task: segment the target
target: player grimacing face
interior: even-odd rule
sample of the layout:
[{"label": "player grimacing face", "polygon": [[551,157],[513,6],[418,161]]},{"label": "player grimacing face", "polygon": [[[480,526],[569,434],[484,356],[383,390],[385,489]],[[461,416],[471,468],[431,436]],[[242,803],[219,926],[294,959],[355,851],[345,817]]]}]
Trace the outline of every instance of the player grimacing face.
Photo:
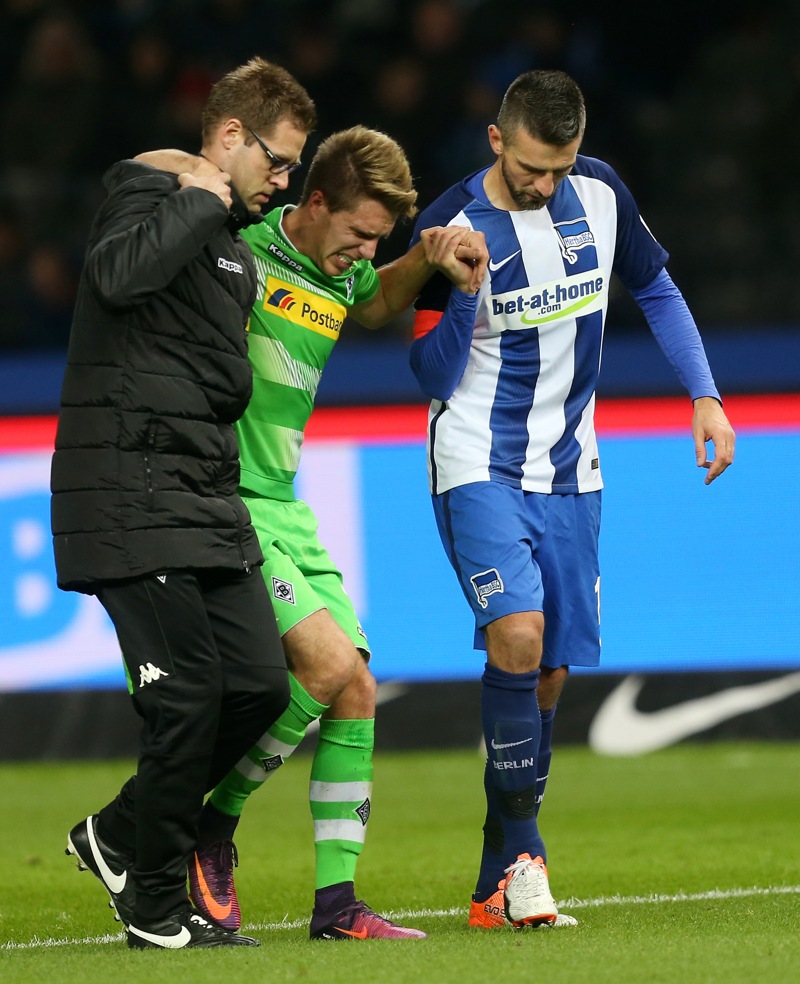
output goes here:
[{"label": "player grimacing face", "polygon": [[552,197],[559,184],[571,171],[581,142],[580,137],[565,146],[556,146],[545,143],[531,136],[521,128],[515,131],[509,139],[503,140],[498,127],[489,126],[490,145],[497,156],[503,182],[502,195],[508,200],[504,203],[509,209],[528,210],[538,210],[544,207]]},{"label": "player grimacing face", "polygon": [[374,258],[379,240],[389,235],[396,221],[383,204],[374,199],[362,198],[353,209],[331,212],[322,199],[318,207],[314,248],[307,253],[321,271],[329,276],[338,276],[346,273],[356,260]]}]

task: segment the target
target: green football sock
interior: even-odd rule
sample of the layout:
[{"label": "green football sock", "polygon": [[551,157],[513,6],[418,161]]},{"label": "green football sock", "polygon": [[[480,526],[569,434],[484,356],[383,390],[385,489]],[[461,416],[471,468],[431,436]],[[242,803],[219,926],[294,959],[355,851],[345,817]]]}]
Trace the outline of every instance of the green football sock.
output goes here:
[{"label": "green football sock", "polygon": [[315,833],[316,867],[316,889],[354,880],[357,861],[363,847],[371,805],[373,771],[374,719],[336,720],[322,719],[317,747],[312,765],[309,795]]},{"label": "green football sock", "polygon": [[231,816],[240,816],[249,795],[263,784],[286,760],[295,750],[302,740],[309,725],[323,714],[328,707],[311,697],[290,672],[289,677],[291,696],[289,706],[260,740],[246,754],[211,793],[210,802],[221,812]]}]

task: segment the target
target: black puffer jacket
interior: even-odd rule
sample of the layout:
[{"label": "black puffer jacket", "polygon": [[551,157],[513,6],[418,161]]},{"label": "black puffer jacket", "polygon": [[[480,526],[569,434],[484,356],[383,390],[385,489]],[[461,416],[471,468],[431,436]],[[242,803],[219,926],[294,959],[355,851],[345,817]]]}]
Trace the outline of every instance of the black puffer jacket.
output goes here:
[{"label": "black puffer jacket", "polygon": [[115,164],[103,179],[108,193],[92,228],[74,315],[51,474],[52,524],[59,587],[92,593],[97,583],[172,569],[223,567],[242,569],[263,560],[246,508],[236,492],[239,476],[238,452],[231,423],[243,413],[252,391],[252,374],[247,359],[245,326],[257,287],[250,252],[235,230],[255,219],[238,200],[231,215],[217,196],[200,188],[179,189],[176,176],[130,161]]}]

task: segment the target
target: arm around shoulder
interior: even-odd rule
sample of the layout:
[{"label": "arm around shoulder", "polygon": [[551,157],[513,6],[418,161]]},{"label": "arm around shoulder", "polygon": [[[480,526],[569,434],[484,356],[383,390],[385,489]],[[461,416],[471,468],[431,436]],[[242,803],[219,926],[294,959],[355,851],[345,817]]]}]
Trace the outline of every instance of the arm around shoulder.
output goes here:
[{"label": "arm around shoulder", "polygon": [[196,175],[219,173],[220,169],[206,158],[176,149],[171,148],[147,152],[137,155],[133,160],[157,169],[175,174],[188,173]]},{"label": "arm around shoulder", "polygon": [[98,223],[97,236],[88,249],[85,269],[87,281],[101,302],[110,309],[121,310],[142,303],[151,294],[166,287],[182,269],[197,256],[207,242],[228,220],[229,212],[219,196],[195,189],[180,190],[173,179],[152,173],[148,179],[146,169],[138,168],[143,176],[123,172],[117,185],[112,188]]}]

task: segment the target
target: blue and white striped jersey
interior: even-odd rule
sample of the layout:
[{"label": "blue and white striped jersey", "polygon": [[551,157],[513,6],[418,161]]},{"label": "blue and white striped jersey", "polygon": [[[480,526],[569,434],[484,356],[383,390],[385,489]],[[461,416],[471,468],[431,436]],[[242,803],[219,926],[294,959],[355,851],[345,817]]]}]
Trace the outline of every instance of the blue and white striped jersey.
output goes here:
[{"label": "blue and white striped jersey", "polygon": [[[579,155],[571,173],[562,180],[548,205],[540,210],[506,211],[491,206],[482,187],[485,170],[472,175],[443,194],[419,216],[412,241],[417,241],[421,230],[436,225],[465,225],[484,232],[491,260],[488,273],[478,297],[466,368],[447,401],[433,399],[429,413],[428,454],[431,489],[435,494],[471,482],[491,480],[542,493],[576,493],[601,489],[602,481],[593,417],[612,270],[631,291],[647,287],[664,267],[668,256],[643,223],[631,194],[613,170],[603,162]],[[418,335],[433,328],[449,299],[451,284],[438,274],[422,292],[416,304]]]}]

